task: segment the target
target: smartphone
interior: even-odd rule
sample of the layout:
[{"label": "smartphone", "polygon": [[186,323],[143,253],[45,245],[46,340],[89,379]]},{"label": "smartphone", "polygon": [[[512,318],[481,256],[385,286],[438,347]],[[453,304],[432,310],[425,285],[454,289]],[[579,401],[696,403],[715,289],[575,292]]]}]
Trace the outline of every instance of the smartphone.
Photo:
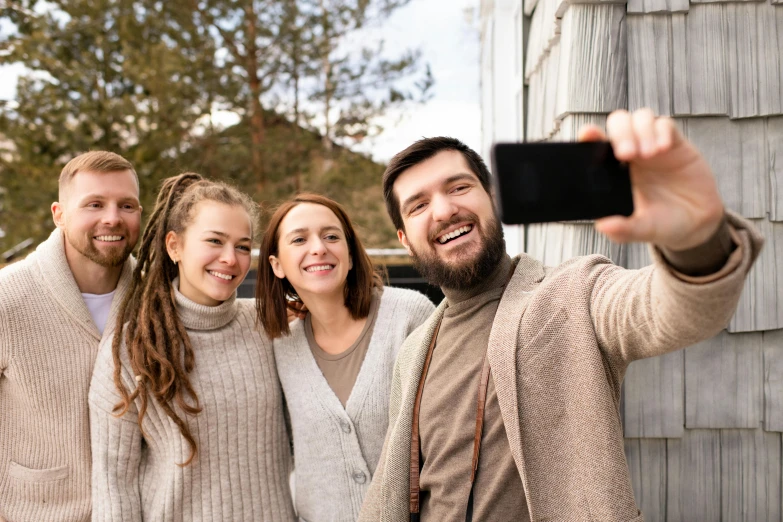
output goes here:
[{"label": "smartphone", "polygon": [[501,221],[507,224],[523,224],[558,221],[589,220],[612,215],[630,216],[634,210],[628,165],[616,160],[610,142],[544,142],[540,143],[495,143],[490,154]]}]

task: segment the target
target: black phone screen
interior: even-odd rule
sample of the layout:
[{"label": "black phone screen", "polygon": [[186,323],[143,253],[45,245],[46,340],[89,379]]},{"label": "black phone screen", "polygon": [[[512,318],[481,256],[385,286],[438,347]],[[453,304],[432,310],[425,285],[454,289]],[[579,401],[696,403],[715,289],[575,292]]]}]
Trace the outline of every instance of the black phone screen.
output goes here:
[{"label": "black phone screen", "polygon": [[612,215],[630,216],[634,210],[628,166],[616,160],[609,142],[592,142],[566,143],[548,142],[544,143],[497,143],[492,148],[492,166],[502,222],[508,224],[520,224],[555,221],[589,220]]}]

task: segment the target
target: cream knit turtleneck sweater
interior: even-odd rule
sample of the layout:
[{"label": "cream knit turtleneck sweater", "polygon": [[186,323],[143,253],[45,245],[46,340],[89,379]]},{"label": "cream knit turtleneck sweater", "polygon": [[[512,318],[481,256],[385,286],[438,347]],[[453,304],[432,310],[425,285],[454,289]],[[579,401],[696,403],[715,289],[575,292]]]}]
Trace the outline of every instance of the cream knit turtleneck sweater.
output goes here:
[{"label": "cream knit turtleneck sweater", "polygon": [[[65,257],[63,233],[58,228],[25,259],[0,271],[0,518],[13,522],[40,521],[85,521],[90,519],[90,441],[87,396],[95,359],[102,336],[95,325],[73,277]],[[132,264],[130,260],[125,263],[113,301],[107,327],[115,321],[118,303],[123,299],[131,276]],[[103,336],[110,336],[109,327]]]},{"label": "cream knit turtleneck sweater", "polygon": [[[289,483],[291,463],[290,446],[283,415],[282,398],[271,343],[255,326],[255,313],[252,301],[231,299],[216,307],[198,305],[175,291],[178,311],[195,352],[195,369],[188,375],[204,410],[196,416],[183,416],[198,444],[198,454],[190,466],[177,466],[188,459],[191,451],[177,427],[153,399],[143,420],[144,437],[137,423],[138,400],[121,419],[110,413],[120,399],[113,380],[113,364],[110,339],[102,343],[89,395],[93,457],[93,521],[153,520],[158,521],[273,521],[294,519]],[[122,379],[128,389],[135,388],[135,378],[130,369],[127,351],[122,347]]]}]

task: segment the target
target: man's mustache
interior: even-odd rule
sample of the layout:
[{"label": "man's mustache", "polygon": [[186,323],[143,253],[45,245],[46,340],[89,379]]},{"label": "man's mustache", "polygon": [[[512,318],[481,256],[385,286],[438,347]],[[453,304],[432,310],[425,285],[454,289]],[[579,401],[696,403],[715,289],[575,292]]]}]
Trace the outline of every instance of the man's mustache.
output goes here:
[{"label": "man's mustache", "polygon": [[429,241],[434,241],[448,229],[448,228],[460,223],[467,223],[476,227],[478,223],[478,217],[474,214],[467,214],[469,215],[456,216],[452,218],[447,222],[441,225],[433,232],[429,233]]},{"label": "man's mustache", "polygon": [[127,227],[120,227],[115,229],[108,229],[96,231],[91,232],[91,237],[109,235],[118,235],[126,237],[128,236],[128,232]]}]

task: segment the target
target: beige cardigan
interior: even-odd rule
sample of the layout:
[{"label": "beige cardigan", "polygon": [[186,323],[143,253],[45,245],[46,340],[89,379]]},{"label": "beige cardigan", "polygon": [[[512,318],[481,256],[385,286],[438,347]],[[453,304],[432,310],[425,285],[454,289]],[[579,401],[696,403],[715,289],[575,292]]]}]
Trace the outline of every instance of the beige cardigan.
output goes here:
[{"label": "beige cardigan", "polygon": [[[91,495],[90,485],[91,469],[89,420],[87,398],[91,376],[101,337],[73,277],[65,257],[63,233],[58,228],[25,259],[0,271],[0,520],[16,521],[85,521],[90,519]],[[126,293],[132,270],[132,260],[128,260],[123,268],[103,337],[110,337],[118,306]]]},{"label": "beige cardigan", "polygon": [[[727,324],[736,307],[745,278],[764,241],[747,221],[730,213],[729,221],[735,241],[740,245],[720,272],[703,278],[692,278],[675,273],[655,250],[654,265],[641,270],[626,270],[597,255],[573,259],[552,269],[523,254],[501,300],[491,332],[488,356],[511,451],[521,477],[532,520],[571,521],[591,520],[641,522],[643,518],[635,502],[624,453],[622,429],[619,412],[620,388],[627,366],[634,360],[664,354],[713,336]],[[363,522],[408,521],[410,440],[413,404],[427,348],[448,303],[444,301],[432,316],[405,341],[396,364],[390,402],[390,423],[380,463],[358,519]]]}]

